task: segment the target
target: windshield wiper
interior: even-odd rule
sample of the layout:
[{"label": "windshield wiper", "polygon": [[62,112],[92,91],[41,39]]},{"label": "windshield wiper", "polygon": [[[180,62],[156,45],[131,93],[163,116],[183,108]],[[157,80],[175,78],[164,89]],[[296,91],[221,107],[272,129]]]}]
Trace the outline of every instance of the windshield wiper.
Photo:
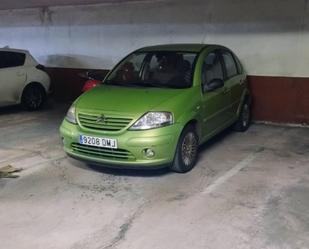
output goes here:
[{"label": "windshield wiper", "polygon": [[136,83],[133,83],[134,85],[144,87],[165,87],[165,85],[155,83],[149,82],[140,82]]},{"label": "windshield wiper", "polygon": [[142,82],[144,81],[136,82],[122,82],[110,81],[106,81],[107,85],[119,86],[130,87],[146,87],[163,88],[174,88],[172,89],[184,88],[176,85],[174,85],[164,84],[156,82]]},{"label": "windshield wiper", "polygon": [[121,86],[134,87],[165,87],[165,85],[158,84],[145,82],[120,82],[110,81],[106,81],[107,85]]},{"label": "windshield wiper", "polygon": [[137,85],[135,84],[123,82],[107,81],[106,81],[107,86],[108,85],[119,86],[127,86],[125,87],[130,86],[128,87],[133,86],[135,87]]},{"label": "windshield wiper", "polygon": [[164,84],[156,82],[144,82],[143,85],[150,87],[166,88],[174,88],[176,87],[166,84]]}]

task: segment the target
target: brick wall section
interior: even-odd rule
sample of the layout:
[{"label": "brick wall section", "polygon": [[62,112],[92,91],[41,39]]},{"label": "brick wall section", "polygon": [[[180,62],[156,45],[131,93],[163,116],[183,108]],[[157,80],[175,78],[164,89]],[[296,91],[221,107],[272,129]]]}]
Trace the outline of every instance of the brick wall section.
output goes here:
[{"label": "brick wall section", "polygon": [[309,78],[287,77],[252,76],[249,76],[249,83],[253,98],[253,116],[255,120],[268,121],[280,123],[309,124]]}]

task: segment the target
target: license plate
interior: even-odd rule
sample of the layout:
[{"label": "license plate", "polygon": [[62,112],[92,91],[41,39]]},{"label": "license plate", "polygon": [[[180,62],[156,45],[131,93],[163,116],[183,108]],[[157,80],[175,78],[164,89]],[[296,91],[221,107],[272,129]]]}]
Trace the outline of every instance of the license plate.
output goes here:
[{"label": "license plate", "polygon": [[96,137],[90,136],[80,135],[80,139],[79,143],[85,145],[93,146],[97,147],[110,148],[117,149],[117,140],[115,139],[106,138]]}]

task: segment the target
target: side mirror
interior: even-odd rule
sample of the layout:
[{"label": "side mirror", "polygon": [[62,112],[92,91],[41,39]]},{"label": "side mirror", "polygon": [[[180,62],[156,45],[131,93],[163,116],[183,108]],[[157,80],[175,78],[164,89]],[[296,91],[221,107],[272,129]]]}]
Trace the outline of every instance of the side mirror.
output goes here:
[{"label": "side mirror", "polygon": [[224,86],[224,81],[221,79],[215,79],[211,80],[208,84],[204,83],[203,86],[203,92],[210,92],[215,90]]}]

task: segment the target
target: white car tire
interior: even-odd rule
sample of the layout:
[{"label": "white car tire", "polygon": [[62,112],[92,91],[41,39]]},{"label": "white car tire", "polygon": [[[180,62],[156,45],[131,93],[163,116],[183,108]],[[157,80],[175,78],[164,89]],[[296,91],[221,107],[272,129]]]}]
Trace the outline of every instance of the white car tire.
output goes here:
[{"label": "white car tire", "polygon": [[28,85],[27,85],[23,91],[21,99],[21,103],[24,109],[25,108],[26,110],[33,111],[39,109],[42,107],[46,99],[46,92],[44,88],[41,84],[37,83],[32,83]]}]

